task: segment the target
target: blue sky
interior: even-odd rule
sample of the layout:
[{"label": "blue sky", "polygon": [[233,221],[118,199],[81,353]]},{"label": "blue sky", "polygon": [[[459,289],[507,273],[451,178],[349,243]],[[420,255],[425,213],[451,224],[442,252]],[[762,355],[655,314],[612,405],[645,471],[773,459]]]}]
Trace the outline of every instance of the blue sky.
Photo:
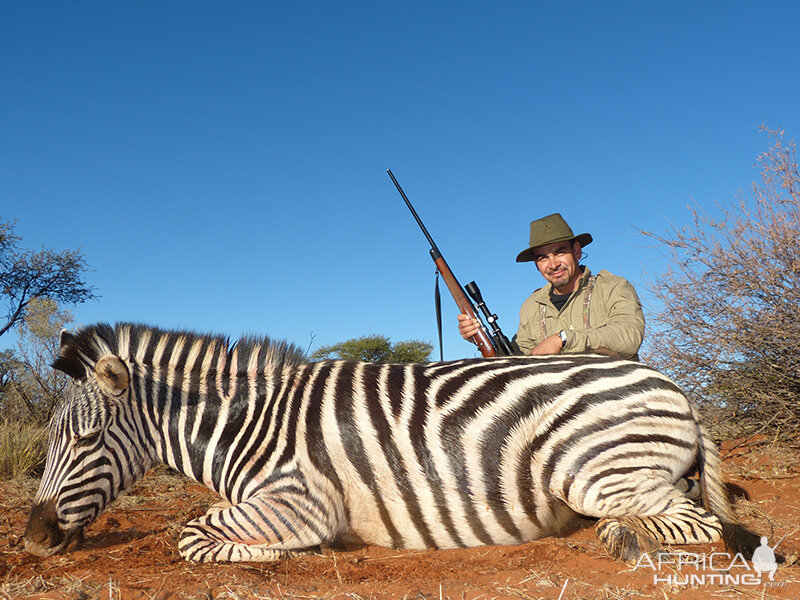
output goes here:
[{"label": "blue sky", "polygon": [[[229,334],[262,333],[312,348],[371,333],[436,341],[433,301],[434,271],[426,243],[385,172],[391,167],[462,284],[475,279],[509,336],[516,330],[519,305],[542,281],[531,265],[513,262],[527,245],[529,221],[559,210],[577,232],[593,233],[585,264],[629,278],[649,307],[646,285],[664,266],[638,229],[662,231],[689,222],[689,203],[710,211],[758,178],[753,161],[770,143],[760,124],[800,137],[800,3],[786,2],[518,2],[162,2],[76,2],[3,3],[0,15],[0,218],[14,221],[26,247],[81,248],[92,270],[87,276],[100,298],[74,308],[77,323],[128,321]],[[445,297],[445,359],[474,355],[473,347],[457,337],[454,303]]]}]

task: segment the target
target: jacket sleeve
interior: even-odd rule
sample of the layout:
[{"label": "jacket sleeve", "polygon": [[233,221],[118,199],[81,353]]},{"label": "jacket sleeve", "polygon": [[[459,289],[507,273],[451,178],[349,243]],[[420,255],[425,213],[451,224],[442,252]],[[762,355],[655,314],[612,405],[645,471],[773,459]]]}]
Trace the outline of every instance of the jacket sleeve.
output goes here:
[{"label": "jacket sleeve", "polygon": [[603,302],[603,308],[599,316],[605,318],[595,319],[603,323],[590,323],[591,327],[585,330],[575,329],[566,332],[567,338],[566,350],[573,352],[583,352],[609,350],[626,358],[635,358],[644,337],[645,323],[641,304],[634,288],[627,280],[604,271],[598,274],[597,279],[602,279],[602,285],[596,285],[595,292],[599,296],[591,302]]},{"label": "jacket sleeve", "polygon": [[533,326],[539,322],[534,317],[536,304],[529,298],[523,304],[520,310],[520,324],[515,341],[523,354],[527,355],[538,343],[537,337],[533,330]]}]

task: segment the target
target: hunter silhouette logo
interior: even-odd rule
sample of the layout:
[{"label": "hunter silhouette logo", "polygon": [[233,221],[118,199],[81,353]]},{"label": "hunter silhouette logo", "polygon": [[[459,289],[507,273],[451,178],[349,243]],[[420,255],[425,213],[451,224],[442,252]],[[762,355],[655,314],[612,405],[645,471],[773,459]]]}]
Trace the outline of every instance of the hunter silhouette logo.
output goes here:
[{"label": "hunter silhouette logo", "polygon": [[771,548],[768,544],[768,538],[765,536],[761,536],[761,545],[755,550],[751,561],[754,569],[761,577],[765,573],[769,573],[769,581],[774,581],[774,576],[777,569],[777,563],[774,551],[783,539],[782,537],[777,544]]}]

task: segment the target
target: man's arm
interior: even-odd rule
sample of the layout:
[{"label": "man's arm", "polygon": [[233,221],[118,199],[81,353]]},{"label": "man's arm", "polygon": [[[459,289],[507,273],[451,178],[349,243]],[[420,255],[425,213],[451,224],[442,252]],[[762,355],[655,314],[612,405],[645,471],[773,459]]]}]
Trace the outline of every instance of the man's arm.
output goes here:
[{"label": "man's arm", "polygon": [[605,324],[584,330],[578,329],[566,330],[567,342],[563,350],[571,352],[585,352],[610,351],[626,358],[632,358],[637,354],[644,337],[645,323],[641,304],[633,286],[626,280],[606,272],[597,275],[604,278],[603,285],[595,287],[595,293],[601,296],[592,299],[592,304],[603,301],[605,308]]},{"label": "man's arm", "polygon": [[541,340],[538,339],[539,335],[538,304],[533,300],[531,296],[524,301],[519,314],[520,322],[516,338],[516,341],[523,355],[529,355]]},{"label": "man's arm", "polygon": [[552,355],[561,353],[564,346],[560,334],[554,334],[545,338],[529,351],[527,354],[534,355]]}]

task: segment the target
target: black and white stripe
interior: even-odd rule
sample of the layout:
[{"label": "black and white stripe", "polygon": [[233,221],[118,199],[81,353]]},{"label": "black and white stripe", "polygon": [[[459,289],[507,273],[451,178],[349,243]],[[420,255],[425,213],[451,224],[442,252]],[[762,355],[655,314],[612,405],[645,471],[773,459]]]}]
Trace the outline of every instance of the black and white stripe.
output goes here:
[{"label": "black and white stripe", "polygon": [[[328,361],[308,364],[296,348],[264,339],[246,339],[233,346],[224,339],[124,324],[91,326],[64,340],[56,366],[76,377],[76,392],[53,419],[47,469],[35,502],[54,505],[62,531],[80,529],[156,461],[163,461],[216,491],[233,505],[190,522],[181,536],[181,554],[189,560],[273,560],[292,552],[343,539],[401,548],[439,548],[518,543],[561,531],[581,515],[598,518],[598,536],[614,555],[630,558],[658,543],[690,543],[716,540],[733,518],[722,488],[717,457],[683,394],[666,376],[639,363],[592,355],[482,359],[411,365]],[[131,374],[128,387],[111,395],[94,369],[101,357],[112,355]],[[699,467],[706,492],[704,509],[684,494],[686,476]]]}]

